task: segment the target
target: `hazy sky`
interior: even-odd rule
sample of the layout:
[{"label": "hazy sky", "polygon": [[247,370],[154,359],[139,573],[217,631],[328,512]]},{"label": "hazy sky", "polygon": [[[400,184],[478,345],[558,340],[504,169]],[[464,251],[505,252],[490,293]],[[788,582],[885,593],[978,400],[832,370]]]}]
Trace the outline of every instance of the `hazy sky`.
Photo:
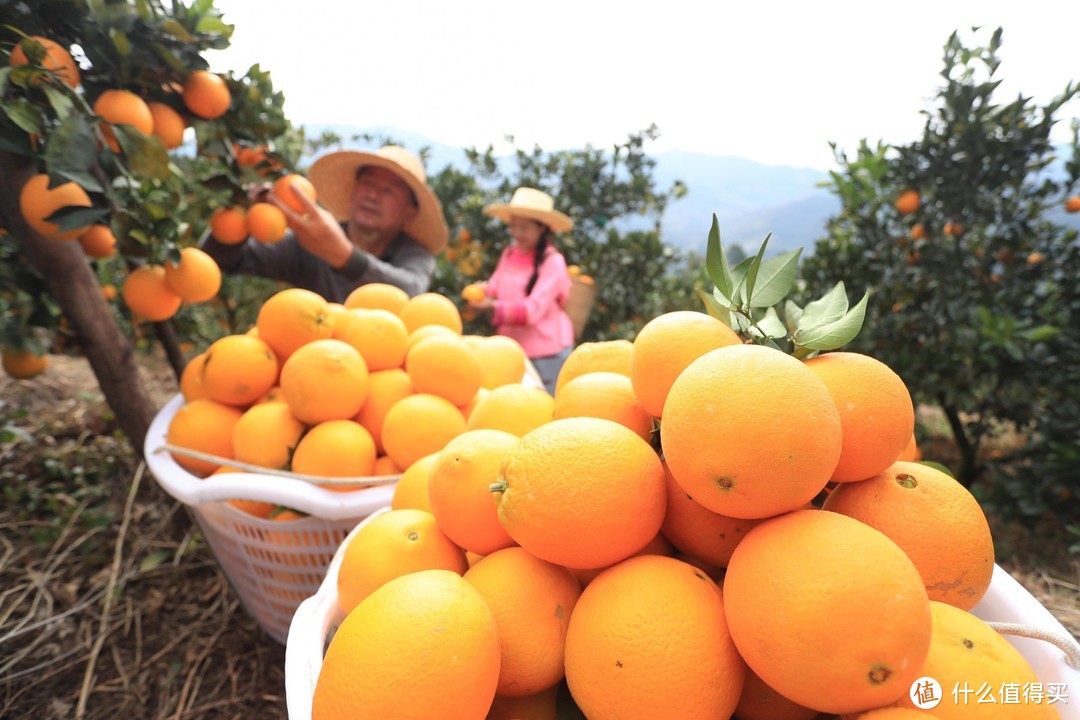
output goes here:
[{"label": "hazy sky", "polygon": [[[835,168],[828,141],[853,151],[861,137],[897,143],[915,140],[924,125],[923,110],[941,83],[942,48],[952,30],[959,30],[969,43],[988,40],[990,27],[1003,26],[1000,102],[1021,92],[1043,102],[1061,92],[1071,78],[1080,81],[1080,4],[1074,0],[846,2],[815,0],[731,3],[718,0],[640,2],[431,0],[303,0],[289,3],[260,0],[216,0],[226,21],[236,25],[232,48],[208,55],[213,70],[245,72],[254,62],[271,71],[276,88],[286,93],[286,114],[296,124],[311,122],[398,127],[456,146],[497,144],[509,133],[526,146],[534,142],[549,150],[585,145],[606,146],[656,122],[662,134],[653,151],[673,148],[744,157],[764,163]],[[1069,118],[1080,116],[1080,102],[1066,106],[1056,137],[1065,139]],[[989,28],[972,36],[971,25]]]}]

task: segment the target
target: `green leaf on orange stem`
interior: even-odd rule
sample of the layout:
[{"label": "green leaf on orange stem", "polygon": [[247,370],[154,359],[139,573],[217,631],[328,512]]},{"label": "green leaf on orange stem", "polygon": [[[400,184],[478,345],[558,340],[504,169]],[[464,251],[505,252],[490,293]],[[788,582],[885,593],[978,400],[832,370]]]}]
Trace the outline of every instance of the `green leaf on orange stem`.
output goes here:
[{"label": "green leaf on orange stem", "polygon": [[814,350],[822,351],[838,349],[854,339],[861,329],[865,316],[865,311],[870,293],[868,290],[859,302],[841,317],[833,321],[801,328],[795,334],[793,339],[797,345]]},{"label": "green leaf on orange stem", "polygon": [[757,278],[763,259],[764,253],[772,233],[769,233],[763,242],[758,252],[752,259],[746,271],[745,286],[745,298],[747,306],[753,306],[752,300]]},{"label": "green leaf on orange stem", "polygon": [[710,294],[697,287],[696,292],[706,308],[706,313],[730,326],[731,324],[731,315],[730,310],[718,301],[714,295]]},{"label": "green leaf on orange stem", "polygon": [[798,263],[803,248],[763,261],[760,266],[757,273],[753,296],[749,301],[750,307],[770,307],[779,303],[788,295],[795,283]]},{"label": "green leaf on orange stem", "polygon": [[706,252],[706,267],[710,278],[722,295],[731,300],[733,299],[732,293],[735,287],[725,253],[721,241],[717,216],[713,214],[711,227],[708,237]]}]

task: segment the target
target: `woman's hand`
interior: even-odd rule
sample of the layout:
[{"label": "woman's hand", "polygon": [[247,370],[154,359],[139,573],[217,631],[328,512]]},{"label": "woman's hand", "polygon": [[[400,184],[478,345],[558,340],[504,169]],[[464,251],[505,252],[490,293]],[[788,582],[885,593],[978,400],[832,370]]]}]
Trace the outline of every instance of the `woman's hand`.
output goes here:
[{"label": "woman's hand", "polygon": [[482,300],[470,300],[468,304],[470,308],[476,310],[489,311],[494,309],[497,299],[486,295]]},{"label": "woman's hand", "polygon": [[351,256],[354,248],[341,226],[330,212],[318,205],[303,193],[297,192],[293,195],[304,207],[304,213],[297,213],[271,192],[269,200],[284,213],[289,227],[295,234],[300,245],[309,252],[323,259],[336,269],[342,268]]}]

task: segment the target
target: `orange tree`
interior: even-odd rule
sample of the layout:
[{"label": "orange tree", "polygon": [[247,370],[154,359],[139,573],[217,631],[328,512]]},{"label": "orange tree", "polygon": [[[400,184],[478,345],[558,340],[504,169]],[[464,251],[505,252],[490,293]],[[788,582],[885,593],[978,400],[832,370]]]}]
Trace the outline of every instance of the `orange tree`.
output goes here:
[{"label": "orange tree", "polygon": [[[1058,152],[1049,140],[1056,113],[1078,93],[1073,83],[1043,107],[1022,95],[1004,103],[997,101],[1000,28],[984,47],[965,47],[955,32],[944,47],[943,84],[927,117],[922,138],[906,146],[861,143],[854,158],[838,152],[830,186],[843,204],[803,269],[811,293],[838,275],[873,288],[866,327],[853,346],[885,361],[904,378],[917,402],[940,406],[946,416],[961,456],[956,475],[967,485],[988,474],[994,481],[976,488],[995,505],[1032,516],[1060,506],[1080,490],[1075,469],[1080,457],[1076,439],[1080,434],[1080,292],[1075,281],[1080,263],[1075,233],[1048,218],[1075,190],[1080,168],[1075,129],[1064,163],[1054,165]],[[980,453],[982,442],[1010,427],[1017,428],[1027,441],[1013,452]]]},{"label": "orange tree", "polygon": [[[285,170],[299,154],[301,141],[283,116],[283,97],[273,91],[269,76],[255,66],[243,77],[209,74],[203,52],[226,47],[232,32],[210,0],[165,3],[158,0],[40,0],[34,3],[0,2],[0,52],[7,61],[0,70],[0,221],[5,290],[0,296],[0,339],[6,348],[41,352],[57,328],[65,328],[89,361],[118,422],[138,451],[155,410],[133,364],[131,311],[107,305],[109,293],[99,282],[122,284],[142,266],[178,260],[181,248],[194,243],[214,209],[247,202],[248,185]],[[98,254],[76,239],[93,224],[107,225],[116,239],[116,255]],[[197,326],[199,309],[182,309],[180,317]],[[154,322],[158,338],[171,339],[171,326]],[[184,362],[171,342],[176,369]],[[65,195],[57,201],[49,200],[60,187]]]},{"label": "orange tree", "polygon": [[[668,188],[658,188],[653,173],[656,161],[645,153],[645,144],[659,135],[655,125],[614,146],[610,152],[587,145],[584,149],[546,152],[537,146],[530,150],[517,148],[510,158],[497,159],[491,148],[467,150],[468,172],[449,166],[434,174],[431,182],[442,202],[453,237],[447,252],[439,259],[433,289],[458,299],[465,284],[489,277],[504,246],[511,241],[504,225],[482,213],[483,206],[508,200],[516,187],[526,185],[553,194],[556,206],[576,221],[572,232],[559,237],[558,245],[570,265],[577,265],[597,282],[597,299],[581,340],[590,341],[633,337],[645,322],[664,311],[700,306],[693,292],[707,280],[703,263],[663,242],[659,224],[666,207],[685,193],[685,187],[678,181]],[[474,332],[491,332],[483,316],[469,322]],[[703,225],[703,237],[709,229]]]}]

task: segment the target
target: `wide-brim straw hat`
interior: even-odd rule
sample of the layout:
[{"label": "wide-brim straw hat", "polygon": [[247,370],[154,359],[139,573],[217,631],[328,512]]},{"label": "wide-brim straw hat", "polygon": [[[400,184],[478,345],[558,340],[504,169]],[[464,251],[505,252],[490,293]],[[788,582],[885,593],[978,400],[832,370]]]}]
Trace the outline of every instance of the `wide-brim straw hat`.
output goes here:
[{"label": "wide-brim straw hat", "polygon": [[415,217],[402,228],[404,232],[433,253],[440,253],[448,245],[449,233],[438,198],[427,184],[426,175],[421,160],[414,154],[401,146],[387,145],[373,152],[350,150],[335,151],[322,156],[311,165],[308,176],[316,191],[319,202],[340,221],[347,221],[357,173],[363,167],[381,167],[393,173],[409,186],[417,201],[418,211]]},{"label": "wide-brim straw hat", "polygon": [[533,188],[525,187],[519,187],[514,193],[509,203],[502,203],[490,205],[484,208],[484,213],[508,223],[511,217],[522,217],[538,221],[548,226],[555,233],[570,231],[574,225],[573,220],[563,213],[554,209],[554,200],[549,194]]}]

